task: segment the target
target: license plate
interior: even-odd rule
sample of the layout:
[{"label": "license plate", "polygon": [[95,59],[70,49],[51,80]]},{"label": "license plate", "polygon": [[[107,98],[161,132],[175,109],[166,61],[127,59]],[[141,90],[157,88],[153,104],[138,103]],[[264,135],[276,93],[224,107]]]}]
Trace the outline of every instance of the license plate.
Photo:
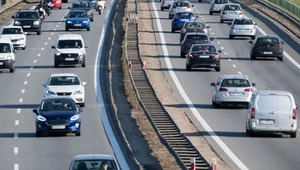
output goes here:
[{"label": "license plate", "polygon": [[189,19],[182,19],[182,21],[189,21]]},{"label": "license plate", "polygon": [[74,26],[81,26],[81,24],[74,24]]},{"label": "license plate", "polygon": [[273,125],[274,123],[274,121],[272,120],[260,120],[259,123],[263,125]]},{"label": "license plate", "polygon": [[3,62],[0,62],[0,65],[3,65]]},{"label": "license plate", "polygon": [[52,129],[65,129],[65,125],[55,125],[57,126],[52,126]]},{"label": "license plate", "polygon": [[238,31],[245,32],[249,30],[246,29],[242,29]]},{"label": "license plate", "polygon": [[23,28],[30,28],[32,26],[23,26]]},{"label": "license plate", "polygon": [[264,52],[264,54],[273,54],[273,52]]},{"label": "license plate", "polygon": [[199,56],[199,58],[209,58],[209,56]]},{"label": "license plate", "polygon": [[244,94],[242,93],[230,93],[231,96],[242,96]]},{"label": "license plate", "polygon": [[65,58],[65,61],[74,61],[76,59],[72,58]]}]

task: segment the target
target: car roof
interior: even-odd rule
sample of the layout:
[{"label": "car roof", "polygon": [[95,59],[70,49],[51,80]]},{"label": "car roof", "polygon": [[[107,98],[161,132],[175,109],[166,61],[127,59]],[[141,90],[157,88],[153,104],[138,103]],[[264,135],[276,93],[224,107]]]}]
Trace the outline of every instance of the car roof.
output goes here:
[{"label": "car roof", "polygon": [[273,93],[278,94],[290,94],[292,93],[288,91],[278,90],[259,90],[254,93],[256,94],[270,94],[272,93],[275,94]]},{"label": "car roof", "polygon": [[77,74],[73,73],[54,73],[53,75],[52,73],[50,77],[54,77],[67,76],[77,76]]},{"label": "car roof", "polygon": [[248,76],[244,75],[222,75],[220,76],[224,79],[248,79]]},{"label": "car roof", "polygon": [[279,40],[279,37],[275,35],[258,35],[257,38],[278,38]]},{"label": "car roof", "polygon": [[74,160],[77,160],[75,161],[80,160],[78,161],[82,160],[86,160],[101,159],[110,160],[114,160],[114,157],[112,155],[104,154],[86,154],[82,155],[76,155],[74,158]]},{"label": "car roof", "polygon": [[3,30],[5,28],[21,28],[22,30],[22,27],[20,26],[6,25],[8,26],[3,26]]},{"label": "car roof", "polygon": [[58,36],[58,39],[65,39],[63,40],[67,39],[71,39],[70,40],[74,39],[79,40],[77,39],[82,39],[82,36],[79,34],[62,34]]}]

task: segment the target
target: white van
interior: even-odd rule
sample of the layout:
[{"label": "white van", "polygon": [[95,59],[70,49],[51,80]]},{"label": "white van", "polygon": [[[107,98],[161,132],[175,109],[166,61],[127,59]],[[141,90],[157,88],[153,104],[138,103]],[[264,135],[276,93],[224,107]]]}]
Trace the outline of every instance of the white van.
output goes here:
[{"label": "white van", "polygon": [[246,114],[246,133],[251,137],[255,136],[256,133],[264,132],[269,133],[283,133],[290,134],[292,138],[296,138],[297,134],[297,121],[296,110],[298,107],[295,103],[293,95],[287,91],[265,90],[260,90],[253,94],[251,100],[249,108]]},{"label": "white van", "polygon": [[12,73],[15,71],[15,54],[14,54],[16,50],[15,50],[11,41],[9,38],[0,38],[0,69],[9,69],[11,74]]}]

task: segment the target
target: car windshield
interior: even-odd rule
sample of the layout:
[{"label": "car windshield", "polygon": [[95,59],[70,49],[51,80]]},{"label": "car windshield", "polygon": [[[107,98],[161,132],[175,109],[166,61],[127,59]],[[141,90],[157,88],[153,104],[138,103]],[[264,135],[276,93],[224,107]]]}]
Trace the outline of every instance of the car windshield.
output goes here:
[{"label": "car windshield", "polygon": [[73,3],[72,8],[91,8],[91,6],[89,2],[82,2],[78,3]]},{"label": "car windshield", "polygon": [[205,28],[205,24],[200,22],[188,22],[190,23],[186,23],[186,28],[189,29],[197,28],[198,29],[204,29]]},{"label": "car windshield", "polygon": [[195,15],[192,13],[177,13],[176,16],[176,18],[181,18],[185,19],[193,17]]},{"label": "car windshield", "polygon": [[203,52],[208,53],[216,53],[216,48],[214,46],[210,45],[194,45],[192,48],[192,52],[201,52],[205,53]]},{"label": "car windshield", "polygon": [[76,110],[76,105],[72,99],[46,99],[48,100],[44,100],[41,104],[40,109],[42,111],[54,111],[71,110],[69,111],[73,110]]},{"label": "car windshield", "polygon": [[242,9],[237,5],[226,5],[224,8],[225,11],[237,11]]},{"label": "car windshield", "polygon": [[221,85],[221,87],[250,87],[250,84],[248,80],[246,79],[224,79]]},{"label": "car windshield", "polygon": [[55,77],[51,77],[49,83],[49,85],[54,86],[69,85],[80,85],[80,81],[78,77],[72,76],[57,76]]},{"label": "car windshield", "polygon": [[73,48],[82,48],[83,46],[81,40],[60,40],[58,43],[57,47],[58,49]]},{"label": "car windshield", "polygon": [[237,19],[234,21],[234,25],[253,25],[253,21],[249,19]]},{"label": "car windshield", "polygon": [[2,32],[2,34],[22,34],[22,32],[20,28],[4,28]]},{"label": "car windshield", "polygon": [[69,12],[68,17],[69,18],[87,18],[87,16],[86,12]]},{"label": "car windshield", "polygon": [[18,12],[16,16],[16,18],[23,19],[28,19],[32,18],[33,19],[38,19],[39,17],[37,12]]},{"label": "car windshield", "polygon": [[[117,168],[116,163],[112,160],[107,160],[101,159],[101,160],[94,159],[92,160],[76,160],[73,165],[72,170],[100,170],[104,169],[113,170],[117,170]],[[106,167],[108,168],[103,168]]]},{"label": "car windshield", "polygon": [[174,6],[179,7],[185,7],[189,6],[189,3],[187,2],[178,2],[174,3]]},{"label": "car windshield", "polygon": [[257,44],[279,44],[279,39],[275,37],[273,38],[258,38],[257,40]]},{"label": "car windshield", "polygon": [[215,2],[213,3],[218,4],[224,4],[229,3],[228,0],[215,0]]},{"label": "car windshield", "polygon": [[11,53],[11,49],[9,44],[7,43],[0,43],[0,53]]}]

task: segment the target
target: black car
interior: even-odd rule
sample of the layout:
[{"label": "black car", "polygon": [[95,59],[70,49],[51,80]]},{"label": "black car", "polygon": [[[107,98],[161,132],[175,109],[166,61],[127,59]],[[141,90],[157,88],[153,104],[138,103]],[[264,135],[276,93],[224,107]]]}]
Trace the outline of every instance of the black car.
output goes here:
[{"label": "black car", "polygon": [[284,42],[280,41],[279,37],[275,35],[260,35],[259,37],[258,35],[254,41],[249,41],[250,45],[251,43],[251,47],[250,56],[251,60],[255,60],[258,57],[272,57],[276,58],[280,61],[283,61],[283,49],[282,44],[283,46]]},{"label": "black car", "polygon": [[85,10],[87,13],[91,22],[93,22],[93,6],[91,2],[89,1],[81,1],[77,2],[73,2],[72,4],[72,7],[69,7],[69,9],[74,10]]},{"label": "black car", "polygon": [[17,11],[16,16],[12,16],[12,17],[14,20],[13,25],[16,26],[20,26],[23,28],[24,32],[36,32],[38,36],[39,34],[40,36],[41,32],[42,20],[40,19],[40,15],[38,11],[39,10],[31,9],[23,9]]},{"label": "black car", "polygon": [[74,133],[77,135],[75,136],[80,136],[81,120],[80,112],[81,113],[82,112],[82,108],[77,108],[75,103],[73,99],[69,97],[54,97],[50,98],[47,98],[43,99],[38,109],[33,109],[33,111],[36,115],[36,136],[38,137],[42,136],[43,133]]},{"label": "black car", "polygon": [[180,37],[180,41],[181,43],[184,38],[186,34],[186,33],[190,32],[194,32],[205,33],[209,35],[209,31],[210,25],[209,27],[206,23],[198,21],[187,21],[189,22],[185,22],[185,23],[182,29],[181,28]]},{"label": "black car", "polygon": [[192,68],[215,68],[215,69],[218,73],[221,69],[220,60],[220,53],[223,51],[219,50],[216,50],[215,46],[211,44],[193,44],[191,48],[189,53],[187,54],[186,61],[186,70],[191,72]]},{"label": "black car", "polygon": [[186,34],[182,42],[181,43],[181,52],[180,54],[183,59],[188,52],[193,44],[210,44],[210,39],[206,33],[191,32]]}]

